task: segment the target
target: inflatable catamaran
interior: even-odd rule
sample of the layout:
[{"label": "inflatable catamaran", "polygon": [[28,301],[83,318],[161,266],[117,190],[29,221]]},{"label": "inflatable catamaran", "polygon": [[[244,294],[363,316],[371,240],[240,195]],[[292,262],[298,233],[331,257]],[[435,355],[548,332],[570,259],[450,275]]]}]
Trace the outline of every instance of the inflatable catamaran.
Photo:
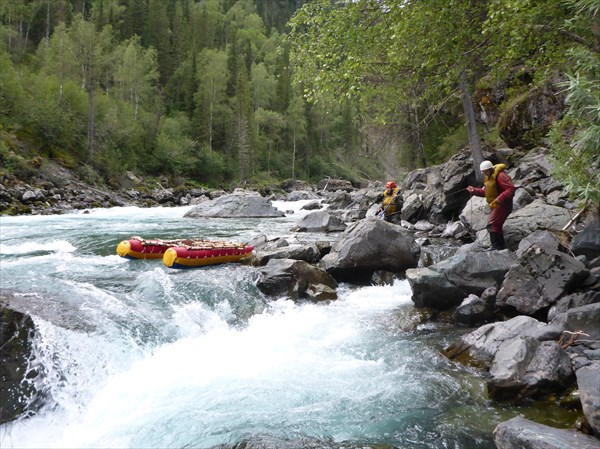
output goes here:
[{"label": "inflatable catamaran", "polygon": [[122,257],[132,259],[162,259],[165,266],[172,268],[188,268],[233,262],[238,262],[251,256],[254,246],[232,242],[214,241],[199,239],[179,239],[173,240],[151,239],[145,239],[135,236],[118,244],[117,249],[117,254]]}]

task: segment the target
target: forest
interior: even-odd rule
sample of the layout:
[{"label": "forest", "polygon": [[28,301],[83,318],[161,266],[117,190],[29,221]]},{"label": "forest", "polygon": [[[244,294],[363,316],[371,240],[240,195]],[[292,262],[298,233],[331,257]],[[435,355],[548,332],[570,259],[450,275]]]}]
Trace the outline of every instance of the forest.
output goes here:
[{"label": "forest", "polygon": [[[165,177],[173,182],[220,186],[274,183],[288,178],[314,181],[331,176],[357,181],[400,177],[412,169],[441,163],[462,148],[470,148],[476,163],[484,150],[509,146],[503,130],[530,93],[550,85],[564,98],[564,107],[548,127],[533,131],[515,145],[525,148],[548,146],[556,160],[556,175],[582,204],[600,204],[599,160],[600,136],[600,0],[224,0],[1,0],[0,11],[0,171],[25,179],[50,159],[74,171],[88,183],[106,182],[118,188],[125,171],[148,177]],[[494,120],[481,120],[493,110]]]}]

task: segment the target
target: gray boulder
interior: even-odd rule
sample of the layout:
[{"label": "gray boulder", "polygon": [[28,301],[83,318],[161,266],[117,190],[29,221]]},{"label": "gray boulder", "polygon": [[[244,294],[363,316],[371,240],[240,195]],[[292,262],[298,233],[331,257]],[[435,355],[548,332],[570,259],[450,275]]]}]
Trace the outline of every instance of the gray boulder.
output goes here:
[{"label": "gray boulder", "polygon": [[43,393],[36,388],[36,379],[40,374],[38,370],[30,365],[29,361],[34,358],[31,341],[36,332],[33,321],[29,315],[0,305],[0,369],[0,424],[12,421],[27,412],[34,411],[41,403],[43,399]]},{"label": "gray boulder", "polygon": [[350,181],[346,180],[339,179],[325,178],[318,182],[317,187],[316,186],[317,191],[326,192],[324,191],[334,192],[340,190],[348,192],[355,190]]},{"label": "gray boulder", "polygon": [[494,429],[494,439],[497,449],[600,449],[600,440],[576,431],[571,430],[559,429],[533,422],[519,416],[501,423]]},{"label": "gray boulder", "polygon": [[233,194],[221,196],[213,200],[204,202],[195,206],[184,215],[185,218],[268,218],[283,217],[285,213],[272,206],[271,201],[258,195],[244,192],[237,192]]},{"label": "gray boulder", "polygon": [[329,214],[327,211],[317,211],[308,214],[298,221],[295,226],[290,230],[293,232],[340,232],[345,230],[347,226],[342,220]]},{"label": "gray boulder", "polygon": [[304,190],[296,190],[286,194],[285,199],[288,201],[312,200],[316,200],[320,197],[312,191]]},{"label": "gray boulder", "polygon": [[400,272],[408,268],[417,266],[419,249],[411,233],[402,227],[377,218],[366,218],[349,226],[336,240],[330,252],[319,262],[322,268],[339,280],[368,280],[375,271],[380,270],[395,272]]},{"label": "gray boulder", "polygon": [[571,251],[576,255],[584,255],[589,261],[600,256],[600,219],[596,218],[588,224],[583,230],[572,239],[571,246]]},{"label": "gray boulder", "polygon": [[430,307],[441,310],[447,309],[459,305],[464,298],[471,294],[480,295],[489,287],[493,286],[498,287],[503,280],[505,275],[516,261],[515,254],[507,250],[498,251],[467,253],[460,253],[440,262],[425,268],[410,269],[406,271],[406,277],[413,291],[412,299],[417,307]]},{"label": "gray boulder", "polygon": [[527,397],[537,398],[556,391],[561,391],[573,381],[573,371],[569,354],[555,342],[551,341],[541,342],[533,337],[525,337],[506,340],[498,348],[491,365],[489,372],[491,379],[487,381],[487,391],[490,398],[498,400],[508,399],[512,400]]},{"label": "gray boulder", "polygon": [[591,340],[600,341],[600,303],[595,303],[568,310],[556,316],[550,323],[551,325],[559,328],[564,331],[575,332],[581,331],[587,335],[586,340]]},{"label": "gray boulder", "polygon": [[559,231],[571,220],[571,211],[560,207],[548,205],[541,200],[536,200],[516,212],[511,213],[505,223],[503,231],[507,247],[516,251],[520,241],[530,234],[537,230],[544,229],[552,231]]},{"label": "gray boulder", "polygon": [[555,305],[551,307],[548,313],[548,320],[551,321],[559,315],[571,309],[573,309],[587,305],[596,303],[600,303],[600,292],[591,290],[590,291],[573,293],[561,298]]},{"label": "gray boulder", "polygon": [[490,367],[495,356],[502,344],[513,339],[531,337],[541,341],[556,340],[560,337],[561,329],[555,326],[550,326],[531,317],[520,315],[509,320],[501,322],[487,324],[466,335],[461,336],[453,343],[444,349],[443,353],[448,357],[472,360],[480,364]]},{"label": "gray boulder", "polygon": [[459,217],[461,221],[466,224],[475,231],[480,231],[486,228],[488,222],[490,210],[484,197],[472,196],[463,209]]},{"label": "gray boulder", "polygon": [[600,382],[599,378],[600,372],[600,361],[595,361],[588,365],[580,368],[576,372],[577,384],[579,389],[582,407],[587,420],[590,425],[596,434],[600,436]]},{"label": "gray boulder", "polygon": [[255,250],[251,258],[251,264],[255,266],[262,266],[267,264],[272,259],[283,259],[302,260],[309,263],[314,263],[321,259],[321,252],[315,243],[311,244],[293,244],[272,249]]},{"label": "gray boulder", "polygon": [[476,295],[471,294],[461,302],[461,303],[455,310],[453,314],[453,320],[458,323],[464,324],[468,326],[474,326],[478,324],[486,322],[494,313],[493,308],[483,299]]},{"label": "gray boulder", "polygon": [[520,313],[533,315],[548,308],[553,305],[563,296],[569,293],[589,276],[589,272],[582,263],[567,254],[558,251],[547,246],[533,243],[521,253],[517,263],[508,272],[496,299],[496,306],[501,307],[510,306]]},{"label": "gray boulder", "polygon": [[334,278],[324,271],[303,261],[284,259],[272,259],[260,271],[260,277],[257,282],[257,286],[260,291],[268,295],[275,296],[280,296],[285,295],[295,300],[305,298],[315,300],[328,300],[337,299],[337,295],[335,291],[337,287],[337,283]]}]

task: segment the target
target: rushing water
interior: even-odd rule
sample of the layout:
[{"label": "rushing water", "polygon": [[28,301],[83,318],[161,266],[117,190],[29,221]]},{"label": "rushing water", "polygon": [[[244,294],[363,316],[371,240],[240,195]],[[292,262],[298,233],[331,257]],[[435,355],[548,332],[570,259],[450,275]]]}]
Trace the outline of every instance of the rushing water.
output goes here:
[{"label": "rushing water", "polygon": [[402,448],[493,448],[492,431],[496,423],[514,416],[510,410],[495,408],[484,399],[481,379],[440,356],[438,350],[457,336],[445,328],[417,322],[406,281],[383,287],[339,286],[339,300],[324,304],[295,303],[285,298],[267,298],[256,289],[257,269],[240,263],[186,270],[168,269],[159,261],[131,261],[116,256],[117,242],[136,234],[148,238],[198,237],[245,242],[263,233],[270,237],[288,235],[300,212],[300,203],[274,203],[283,210],[295,209],[296,213],[280,219],[204,220],[183,219],[186,208],[118,208],[55,216],[1,217],[1,291],[14,293],[32,313],[38,332],[34,347],[45,374],[43,387],[48,393],[48,404],[37,415],[0,427],[0,448],[29,447],[209,448],[216,445],[265,440],[299,448],[311,442],[318,447],[365,447],[378,444]]}]

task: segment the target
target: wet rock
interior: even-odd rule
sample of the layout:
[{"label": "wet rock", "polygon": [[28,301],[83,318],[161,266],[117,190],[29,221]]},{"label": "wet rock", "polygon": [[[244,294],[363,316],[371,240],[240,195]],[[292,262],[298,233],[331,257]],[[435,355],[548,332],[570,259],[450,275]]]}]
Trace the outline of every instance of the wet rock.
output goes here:
[{"label": "wet rock", "polygon": [[260,277],[257,282],[257,286],[260,291],[268,295],[275,296],[286,295],[293,299],[309,298],[315,300],[325,300],[336,299],[335,289],[337,288],[337,283],[334,278],[324,271],[303,261],[284,259],[272,259],[260,271]]},{"label": "wet rock", "polygon": [[251,258],[251,264],[255,266],[262,266],[267,264],[271,259],[283,259],[302,260],[311,263],[317,263],[322,257],[320,250],[316,244],[293,244],[284,247],[272,249],[265,249],[258,251],[255,250]]},{"label": "wet rock", "polygon": [[562,330],[558,327],[548,325],[531,317],[521,315],[506,321],[487,324],[478,328],[474,331],[460,337],[453,343],[444,349],[443,354],[450,358],[464,358],[468,360],[473,360],[489,368],[499,348],[504,342],[519,338],[531,337],[541,341],[558,340]]},{"label": "wet rock", "polygon": [[29,362],[34,358],[32,351],[31,341],[35,334],[35,327],[30,315],[0,305],[0,360],[0,424],[12,421],[25,413],[36,410],[35,403],[41,401],[41,392],[36,390],[34,379],[40,374],[35,368],[31,367]]},{"label": "wet rock", "polygon": [[573,379],[573,372],[569,355],[556,342],[550,341],[541,342],[531,336],[506,340],[498,348],[491,365],[489,372],[491,379],[487,381],[487,391],[490,398],[498,400],[512,400],[530,397],[538,398],[550,393],[563,390],[567,386],[571,384]]},{"label": "wet rock", "polygon": [[517,260],[511,251],[498,251],[467,253],[459,253],[443,261],[426,268],[410,269],[406,271],[406,276],[413,292],[412,299],[417,307],[430,307],[440,310],[447,309],[459,305],[464,298],[471,294],[480,295],[490,286],[499,286],[503,280],[505,275]]},{"label": "wet rock", "polygon": [[339,280],[368,280],[373,273],[378,270],[384,270],[394,272],[400,272],[406,269],[417,265],[419,249],[411,233],[400,226],[395,225],[376,218],[366,218],[349,226],[336,240],[329,254],[324,257],[320,263],[322,268]]},{"label": "wet rock", "polygon": [[519,416],[499,424],[494,430],[494,442],[499,449],[600,449],[600,440],[573,430],[558,429],[548,426],[536,423]]},{"label": "wet rock", "polygon": [[321,201],[313,201],[309,203],[308,203],[301,207],[302,210],[315,210],[323,208],[320,202]]},{"label": "wet rock", "polygon": [[343,221],[338,218],[331,215],[325,211],[316,211],[308,214],[298,221],[295,226],[290,230],[293,232],[340,232],[345,230],[347,226]]},{"label": "wet rock", "polygon": [[461,302],[461,304],[457,307],[453,313],[453,318],[455,322],[469,326],[473,326],[484,323],[493,316],[494,312],[492,307],[489,306],[485,300],[473,294],[471,294]]}]

